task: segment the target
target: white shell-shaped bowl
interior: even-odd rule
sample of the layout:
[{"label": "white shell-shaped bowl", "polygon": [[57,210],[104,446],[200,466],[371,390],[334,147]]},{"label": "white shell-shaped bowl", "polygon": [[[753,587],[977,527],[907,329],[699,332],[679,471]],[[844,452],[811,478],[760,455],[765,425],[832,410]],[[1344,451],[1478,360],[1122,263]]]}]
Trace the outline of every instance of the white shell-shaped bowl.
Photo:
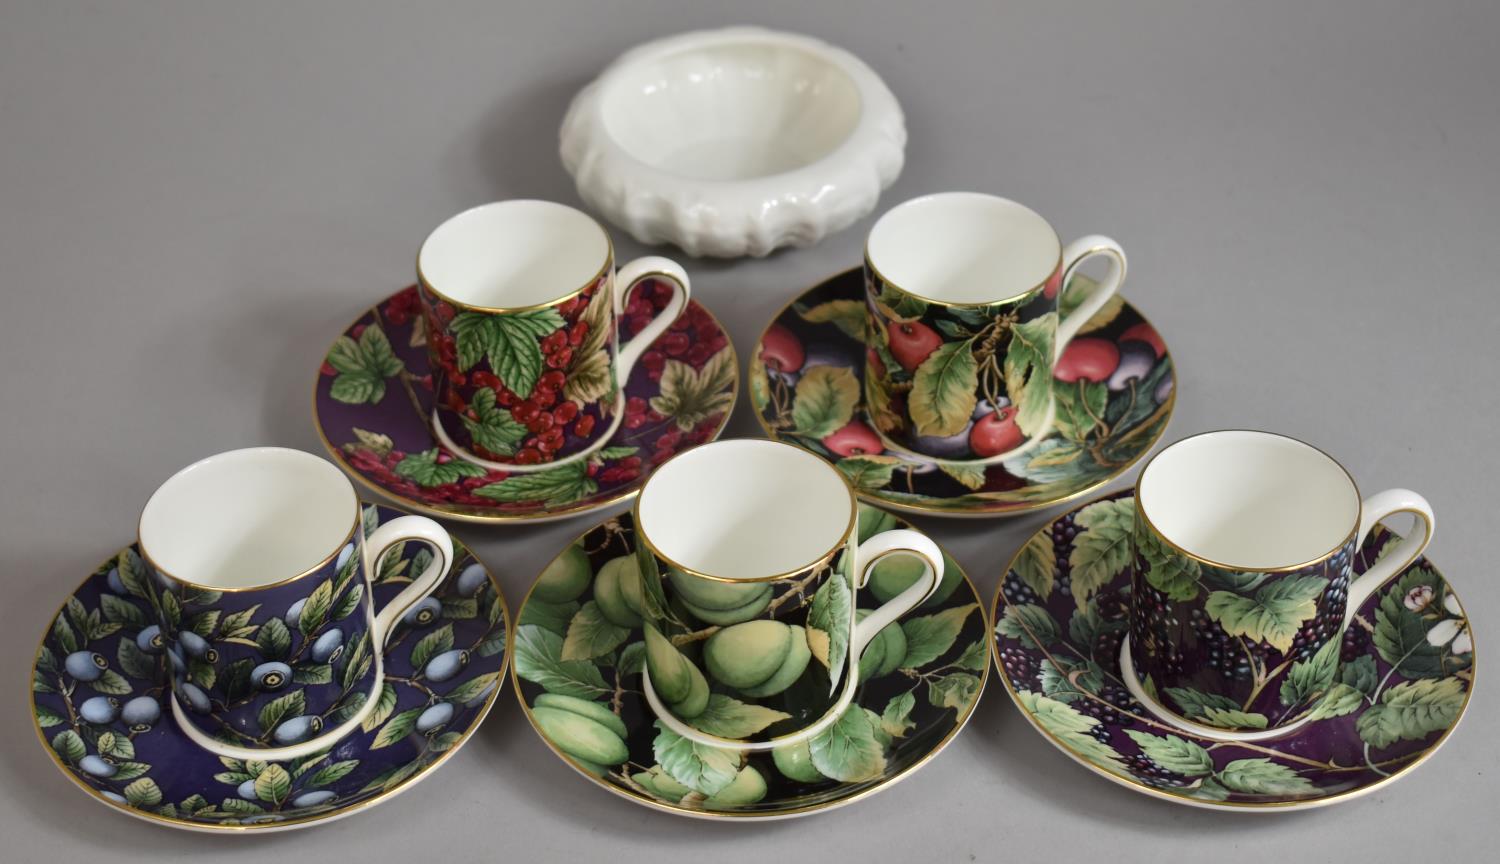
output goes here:
[{"label": "white shell-shaped bowl", "polygon": [[810,37],[748,26],[681,34],[640,45],[622,55],[574,98],[561,127],[559,153],[588,205],[643,244],[673,243],[692,255],[720,257],[762,256],[781,246],[808,246],[866,216],[902,169],[906,139],[904,116],[893,94],[868,65],[846,51]]}]

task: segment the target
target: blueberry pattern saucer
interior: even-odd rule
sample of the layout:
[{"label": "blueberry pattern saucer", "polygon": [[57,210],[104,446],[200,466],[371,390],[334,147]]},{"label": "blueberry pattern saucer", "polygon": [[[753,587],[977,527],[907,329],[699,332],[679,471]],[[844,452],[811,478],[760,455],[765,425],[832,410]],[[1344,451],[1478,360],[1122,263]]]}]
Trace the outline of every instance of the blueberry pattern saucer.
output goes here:
[{"label": "blueberry pattern saucer", "polygon": [[[1423,557],[1365,601],[1344,634],[1336,672],[1308,722],[1275,739],[1256,743],[1228,743],[1200,737],[1154,718],[1124,687],[1119,659],[1131,612],[1131,574],[1124,548],[1134,521],[1131,491],[1096,499],[1061,516],[1037,532],[1010,562],[993,609],[993,648],[1003,681],[1022,714],[1044,737],[1083,766],[1119,784],[1151,796],[1198,807],[1262,812],[1308,809],[1346,801],[1389,784],[1429,758],[1451,734],[1468,706],[1474,678],[1473,641],[1462,605],[1442,575]],[[1355,557],[1354,572],[1361,573],[1382,554],[1395,535],[1378,527]],[[1197,694],[1210,708],[1214,694]]]},{"label": "blueberry pattern saucer", "polygon": [[[375,707],[358,732],[322,753],[283,763],[220,758],[198,747],[178,728],[167,706],[165,654],[138,638],[153,616],[140,588],[148,570],[133,545],[102,563],[62,605],[39,646],[32,672],[32,702],[36,732],[57,766],[87,794],[121,812],[168,827],[211,832],[277,831],[305,827],[349,816],[389,799],[431,774],[471,736],[496,700],[506,663],[509,615],[496,580],[455,537],[456,563],[435,595],[441,609],[423,607],[393,632],[386,654],[386,678]],[[256,636],[285,610],[251,610],[225,619],[210,611],[189,622],[204,639],[260,643]],[[377,604],[391,599],[426,563],[415,559],[431,555],[421,543],[407,543],[385,556],[374,589]],[[300,664],[294,682],[342,674],[349,657],[330,665]],[[247,658],[221,669],[196,665],[190,675],[241,676],[251,688]],[[399,509],[366,505],[364,515],[367,534],[382,520],[404,515]],[[364,702],[352,700],[343,710],[356,711]],[[291,689],[284,698],[298,700],[301,691]]]},{"label": "blueberry pattern saucer", "polygon": [[[743,754],[691,742],[658,725],[640,689],[645,650],[639,616],[633,611],[641,595],[640,570],[611,563],[635,558],[631,515],[623,514],[594,527],[571,544],[545,570],[519,609],[511,675],[528,718],[546,743],[569,766],[608,791],[654,809],[705,819],[786,819],[840,807],[883,790],[932,759],[963,729],[981,693],[989,672],[986,617],[976,590],[958,565],[945,554],[946,577],[935,595],[899,622],[897,637],[876,639],[862,656],[870,674],[839,721],[799,749]],[[790,716],[767,706],[747,704],[715,692],[696,724],[712,723],[713,734],[747,739]],[[860,505],[860,537],[909,524],[888,513]],[[698,621],[686,610],[675,610],[698,629],[682,634],[684,652],[720,628]],[[864,591],[881,594],[879,568]]]},{"label": "blueberry pattern saucer", "polygon": [[[1117,477],[1148,452],[1164,432],[1175,405],[1174,363],[1161,338],[1135,307],[1116,294],[1080,332],[1078,370],[1056,379],[1056,387],[1078,388],[1078,404],[1096,409],[1071,419],[1066,434],[1057,431],[1022,455],[991,466],[966,466],[885,449],[864,408],[865,322],[864,275],[853,267],[805,291],[781,310],[759,340],[749,362],[749,384],[754,413],[769,437],[794,443],[829,459],[850,478],[861,498],[881,506],[914,514],[956,517],[1002,517],[1053,505],[1087,494]],[[1064,293],[1063,313],[1079,305],[1095,283],[1077,275],[1072,289]],[[970,458],[966,433],[959,434],[953,459]]]},{"label": "blueberry pattern saucer", "polygon": [[[542,472],[510,475],[465,461],[440,444],[431,431],[432,379],[415,286],[406,287],[364,312],[332,345],[317,377],[313,402],[314,424],[326,448],[358,482],[412,510],[443,518],[489,524],[560,519],[601,508],[636,495],[653,467],[679,451],[717,438],[727,421],[737,396],[739,372],[734,349],[723,326],[697,301],[643,355],[624,384],[626,417],[612,438],[590,458]],[[665,303],[666,286],[653,282],[636,290]],[[619,335],[623,340],[636,333],[636,322],[622,316]]]}]

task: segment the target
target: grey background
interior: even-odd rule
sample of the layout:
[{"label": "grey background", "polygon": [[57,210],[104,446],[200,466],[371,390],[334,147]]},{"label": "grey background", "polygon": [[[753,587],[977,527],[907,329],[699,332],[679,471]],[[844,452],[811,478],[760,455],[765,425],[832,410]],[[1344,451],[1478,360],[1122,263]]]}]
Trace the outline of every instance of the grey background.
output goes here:
[{"label": "grey background", "polygon": [[[1367,491],[1406,484],[1428,495],[1440,517],[1431,556],[1454,581],[1480,629],[1495,621],[1500,595],[1486,544],[1494,542],[1499,302],[1493,280],[1500,136],[1500,3],[892,3],[885,6],[794,2],[478,3],[22,3],[0,2],[0,464],[5,593],[0,609],[0,678],[11,697],[0,713],[0,859],[156,861],[164,850],[222,861],[597,859],[652,855],[722,863],[840,855],[842,860],[1129,860],[1168,855],[1189,860],[1394,859],[1427,848],[1440,860],[1476,860],[1494,829],[1500,691],[1482,682],[1464,727],[1432,762],[1385,790],[1330,811],[1265,817],[1199,812],[1130,794],[1076,767],[1026,726],[995,679],[965,733],[932,764],[890,791],[846,809],[790,823],[702,824],[634,807],[573,775],[538,740],[507,690],[479,734],[433,778],[378,810],[310,831],[252,838],[175,834],[104,811],[57,774],[32,734],[21,681],[48,614],[96,563],[131,538],[140,504],[173,469],[212,452],[269,442],[322,452],[309,418],[309,388],[325,346],[356,312],[409,280],[418,241],[444,217],[476,203],[524,195],[578,202],[555,153],[557,127],[570,95],[630,44],[667,32],[746,21],[813,33],[853,50],[881,73],[905,106],[910,133],[907,167],[880,207],[929,191],[972,188],[1017,197],[1051,218],[1065,238],[1099,230],[1117,237],[1131,256],[1126,294],[1160,327],[1179,365],[1180,401],[1167,438],[1234,425],[1275,429],[1323,445],[1345,461]],[[790,294],[857,262],[868,220],[814,248],[732,263],[687,261],[696,293],[729,325],[742,355]],[[538,528],[452,527],[495,567],[513,604],[546,560],[596,516]],[[1006,521],[922,523],[970,570],[988,603],[1006,560],[1047,514]],[[739,405],[729,434],[759,434],[746,404]],[[623,258],[642,251],[615,232]]]}]

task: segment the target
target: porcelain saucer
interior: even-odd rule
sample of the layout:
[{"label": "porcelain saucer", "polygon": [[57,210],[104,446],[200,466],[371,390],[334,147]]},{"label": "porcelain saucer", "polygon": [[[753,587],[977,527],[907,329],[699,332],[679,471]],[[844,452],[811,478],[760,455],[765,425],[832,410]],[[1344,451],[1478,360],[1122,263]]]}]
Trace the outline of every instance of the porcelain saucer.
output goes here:
[{"label": "porcelain saucer", "polygon": [[[659,725],[639,690],[645,650],[638,615],[633,627],[611,622],[602,609],[613,607],[616,620],[627,613],[631,588],[623,587],[613,560],[635,558],[631,514],[622,514],[594,527],[565,549],[540,577],[519,609],[512,678],[528,718],[546,743],[568,765],[608,791],[658,810],[702,818],[771,820],[795,817],[840,807],[887,788],[933,758],[963,729],[984,687],[989,670],[985,614],[975,588],[955,561],[944,555],[948,574],[934,596],[899,622],[906,646],[904,660],[885,656],[837,723],[811,740],[801,754],[741,753],[690,742]],[[714,693],[699,723],[713,720],[715,734],[731,737],[751,736],[788,714]],[[861,537],[908,524],[890,514],[860,505]],[[710,634],[718,628],[707,625],[694,633]],[[867,662],[880,640],[863,655]]]},{"label": "porcelain saucer", "polygon": [[[1059,517],[1036,533],[1011,561],[993,608],[993,648],[1003,681],[1021,712],[1043,736],[1086,768],[1132,790],[1187,805],[1243,811],[1305,810],[1349,800],[1392,783],[1432,756],[1457,726],[1468,705],[1474,678],[1474,655],[1469,623],[1456,594],[1432,564],[1421,558],[1364,602],[1344,635],[1336,681],[1312,713],[1313,720],[1271,740],[1249,743],[1214,741],[1158,720],[1126,692],[1120,667],[1120,645],[1129,628],[1131,577],[1123,547],[1134,524],[1132,491],[1094,500]],[[1357,574],[1377,560],[1395,535],[1378,527],[1355,557]]]},{"label": "porcelain saucer", "polygon": [[[739,373],[734,349],[723,326],[696,300],[641,359],[624,385],[626,418],[610,440],[590,458],[543,472],[511,475],[462,460],[437,441],[431,429],[431,378],[415,287],[410,285],[367,310],[345,330],[333,346],[347,370],[351,358],[359,358],[361,369],[341,372],[325,360],[317,378],[313,402],[314,423],[326,448],[357,481],[413,510],[438,517],[489,524],[560,519],[604,507],[637,494],[653,467],[680,450],[715,439],[722,431],[737,397]],[[627,322],[621,322],[621,339],[634,335]],[[642,285],[637,291],[655,291],[666,286]]]},{"label": "porcelain saucer", "polygon": [[[1165,430],[1175,404],[1174,364],[1162,339],[1132,304],[1116,295],[1080,332],[1081,337],[1118,343],[1143,342],[1156,357],[1139,376],[1129,378],[1100,368],[1056,386],[1081,388],[1080,404],[1103,406],[1097,414],[1070,425],[1068,437],[1056,432],[1022,455],[995,466],[969,466],[885,450],[866,415],[863,396],[865,303],[863,271],[852,267],[803,292],[780,311],[759,340],[749,362],[750,393],[755,414],[769,437],[790,442],[828,458],[850,478],[862,498],[878,505],[914,514],[956,517],[1004,516],[1055,505],[1089,493],[1123,473],[1149,451]],[[1064,297],[1064,313],[1083,301],[1095,283],[1080,275]]]},{"label": "porcelain saucer", "polygon": [[[450,575],[434,595],[442,604],[439,616],[401,624],[387,644],[385,684],[361,730],[322,753],[282,763],[221,758],[195,745],[171,718],[164,686],[165,655],[138,646],[138,637],[153,615],[139,587],[147,571],[134,545],[103,562],[73,593],[54,617],[36,655],[31,684],[34,724],[44,747],[65,775],[95,799],[120,812],[168,827],[211,832],[277,831],[304,827],[343,818],[381,803],[432,775],[475,731],[497,698],[506,663],[509,614],[494,576],[455,538],[456,561]],[[421,544],[409,543],[384,558],[374,589],[377,605],[393,597],[425,563],[415,559],[431,555]],[[193,622],[195,631],[211,641],[222,639],[253,640],[265,614],[230,622],[211,611]],[[460,648],[466,659],[457,673],[435,678],[424,667],[431,657]],[[364,512],[366,532],[405,511],[368,504]],[[215,674],[236,674],[231,667]]]}]

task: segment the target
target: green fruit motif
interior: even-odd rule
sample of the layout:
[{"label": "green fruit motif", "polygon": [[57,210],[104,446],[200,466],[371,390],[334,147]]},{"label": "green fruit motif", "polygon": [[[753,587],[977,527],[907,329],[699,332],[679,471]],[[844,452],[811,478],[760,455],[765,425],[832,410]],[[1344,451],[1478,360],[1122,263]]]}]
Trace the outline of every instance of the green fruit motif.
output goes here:
[{"label": "green fruit motif", "polygon": [[690,679],[690,688],[687,696],[680,700],[670,703],[668,707],[678,716],[684,719],[692,719],[703,713],[709,703],[710,687],[703,673],[693,663],[685,663]]},{"label": "green fruit motif", "polygon": [[605,618],[617,626],[630,628],[639,627],[644,623],[640,613],[642,606],[642,586],[639,568],[634,556],[622,556],[610,560],[601,567],[594,581],[594,599]]},{"label": "green fruit motif", "polygon": [[791,780],[807,783],[815,783],[826,779],[825,775],[821,774],[812,763],[808,742],[804,741],[775,748],[772,753],[774,763],[778,771]]},{"label": "green fruit motif", "polygon": [[899,527],[899,522],[895,515],[866,504],[860,504],[858,510],[858,542],[862,543],[878,533]]},{"label": "green fruit motif", "polygon": [[663,799],[676,803],[692,790],[674,779],[663,770],[660,765],[653,765],[648,772],[642,772],[632,775],[632,779],[649,792]]},{"label": "green fruit motif", "polygon": [[579,767],[588,773],[592,774],[599,777],[603,777],[609,773],[610,766],[598,764],[575,756],[574,758]]},{"label": "green fruit motif", "polygon": [[762,698],[781,693],[788,688],[800,677],[807,667],[812,656],[805,629],[798,625],[790,625],[791,634],[790,647],[786,658],[775,672],[764,683],[751,687],[741,688],[741,694],[753,698]]},{"label": "green fruit motif", "polygon": [[[876,564],[867,584],[868,589],[880,602],[887,602],[917,582],[922,573],[923,565],[920,560],[910,555],[891,555]],[[919,608],[935,607],[946,601],[962,580],[962,573],[957,564],[945,553],[944,558],[944,575],[936,591]]]},{"label": "green fruit motif", "polygon": [[761,774],[752,766],[747,765],[739,772],[731,783],[714,795],[704,800],[703,804],[706,809],[729,809],[747,806],[763,799],[767,790],[765,781]]},{"label": "green fruit motif", "polygon": [[533,590],[533,596],[547,603],[564,603],[577,599],[588,587],[594,575],[586,553],[578,545],[570,545],[565,551],[551,562],[540,576]]},{"label": "green fruit motif", "polygon": [[[897,669],[905,658],[907,650],[907,642],[905,634],[898,622],[893,622],[885,627],[869,642],[860,658],[859,682],[863,683],[873,677],[881,677],[890,673]],[[871,614],[870,610],[856,610],[856,618],[861,621]]]},{"label": "green fruit motif", "polygon": [[744,583],[721,582],[689,575],[673,569],[669,574],[669,580],[685,608],[696,617],[709,624],[730,625],[748,621],[763,613],[770,603],[774,592],[771,584],[762,582]]},{"label": "green fruit motif", "polygon": [[557,694],[544,694],[535,700],[531,713],[537,725],[548,740],[573,759],[586,763],[584,767],[589,770],[600,769],[595,773],[605,773],[605,766],[618,765],[628,760],[629,752],[624,740],[625,725],[603,706],[584,700]]},{"label": "green fruit motif", "polygon": [[677,716],[688,719],[698,716],[706,709],[709,698],[709,686],[701,671],[672,644],[670,640],[649,623],[642,625],[646,635],[646,661],[653,686],[657,693]]},{"label": "green fruit motif", "polygon": [[770,680],[790,656],[793,633],[789,626],[776,620],[762,619],[729,626],[712,635],[704,645],[703,654],[709,673],[718,681],[738,689],[753,688]]}]

